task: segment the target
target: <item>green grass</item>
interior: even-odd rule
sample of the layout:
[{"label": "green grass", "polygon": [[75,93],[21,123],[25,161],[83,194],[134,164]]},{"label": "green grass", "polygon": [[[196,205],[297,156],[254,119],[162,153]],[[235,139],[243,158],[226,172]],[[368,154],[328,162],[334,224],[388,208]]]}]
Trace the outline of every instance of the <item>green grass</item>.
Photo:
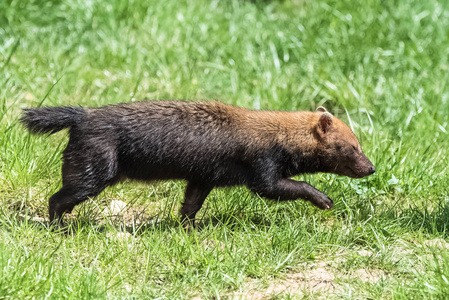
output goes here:
[{"label": "green grass", "polygon": [[[349,0],[221,1],[74,1],[70,0],[36,1],[7,0],[0,3],[0,298],[26,299],[147,298],[185,299],[194,298],[341,298],[400,299],[445,298],[449,293],[449,123],[449,3],[445,1],[398,0],[394,1],[369,0],[358,3]],[[149,185],[127,182],[108,189],[98,197],[78,207],[67,221],[78,233],[68,237],[53,233],[45,226],[48,199],[60,186],[60,154],[68,140],[64,132],[49,137],[31,136],[17,122],[21,108],[43,105],[73,105],[94,106],[145,99],[213,99],[250,108],[281,110],[312,110],[321,104],[349,124],[360,139],[364,151],[377,167],[376,175],[358,180],[323,174],[300,177],[330,195],[335,202],[334,210],[321,211],[302,201],[279,203],[262,199],[243,188],[221,189],[212,191],[199,215],[199,229],[188,236],[179,226],[177,214],[185,185],[181,182],[166,182]],[[323,289],[317,288],[310,272],[321,268],[335,276]],[[109,217],[105,209],[113,199],[128,203],[124,217]],[[270,286],[290,283],[295,277],[296,289],[270,290]],[[372,275],[367,280],[360,270]],[[128,235],[119,229],[128,226]]]}]

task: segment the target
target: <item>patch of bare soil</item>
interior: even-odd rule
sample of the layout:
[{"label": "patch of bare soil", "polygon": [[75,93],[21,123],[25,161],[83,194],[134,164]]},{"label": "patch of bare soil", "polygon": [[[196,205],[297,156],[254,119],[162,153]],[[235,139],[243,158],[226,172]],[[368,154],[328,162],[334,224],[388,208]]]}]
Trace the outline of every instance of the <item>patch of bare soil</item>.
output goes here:
[{"label": "patch of bare soil", "polygon": [[[236,292],[229,298],[236,299],[254,299],[258,300],[265,299],[270,299],[277,296],[288,295],[295,297],[301,298],[307,295],[313,294],[315,298],[320,299],[338,296],[339,293],[343,291],[346,282],[355,279],[367,282],[374,283],[388,276],[384,271],[362,268],[350,271],[340,270],[337,267],[339,262],[345,261],[344,257],[346,253],[341,253],[334,261],[323,261],[315,263],[305,263],[297,267],[305,270],[285,274],[282,279],[273,279],[266,282],[261,282],[255,279],[249,279],[246,286],[246,290],[240,292]],[[433,239],[424,241],[422,245],[418,245],[419,248],[424,247],[445,249],[449,249],[449,242],[443,239]],[[371,256],[376,254],[369,250],[362,249],[357,251],[358,255],[363,256]],[[412,254],[414,251],[405,247],[399,247],[395,250],[402,254]]]},{"label": "patch of bare soil", "polygon": [[[311,268],[302,272],[286,274],[286,278],[276,281],[271,282],[268,287],[263,293],[270,295],[275,295],[283,293],[287,293],[294,294],[301,293],[301,290],[320,292],[333,293],[339,289],[338,285],[335,282],[335,272],[329,268],[327,266],[325,262],[320,262]],[[259,291],[260,296],[264,295]],[[258,299],[264,299],[262,297]]]},{"label": "patch of bare soil", "polygon": [[[134,228],[138,227],[141,225],[149,225],[162,221],[159,219],[151,216],[149,212],[162,211],[162,204],[149,202],[146,206],[133,204],[131,205],[119,200],[115,200],[107,201],[100,199],[96,201],[88,200],[86,203],[74,208],[76,209],[70,214],[65,215],[64,219],[66,223],[79,218],[78,210],[83,209],[87,210],[90,216],[96,219],[102,231],[106,229],[106,223],[108,223],[114,227],[120,232],[132,232]],[[17,214],[19,217],[29,222],[48,227],[49,225],[48,214],[44,211],[29,210],[28,214],[22,213]],[[19,212],[24,210],[21,208],[16,208]],[[127,236],[126,234],[122,236]]]},{"label": "patch of bare soil", "polygon": [[436,238],[438,239],[426,240],[423,243],[424,246],[431,247],[439,248],[444,249],[449,249],[449,244],[446,240],[439,238],[441,239]]},{"label": "patch of bare soil", "polygon": [[348,279],[357,278],[364,282],[376,282],[386,275],[379,270],[358,269],[349,273],[343,273],[334,268],[329,262],[317,262],[319,263],[308,264],[306,270],[292,273],[288,273],[281,279],[274,279],[265,284],[252,279],[248,281],[247,290],[242,292],[235,292],[231,298],[236,299],[270,299],[276,296],[287,294],[301,298],[307,294],[312,294],[318,298],[324,298],[337,295],[343,291],[343,287],[339,282]]},{"label": "patch of bare soil", "polygon": [[130,205],[120,200],[112,200],[106,208],[102,210],[102,215],[105,217],[110,219],[115,222],[119,222],[123,223],[127,226],[139,225],[146,221],[150,218],[147,211],[152,211],[154,210],[147,207],[143,207],[136,205]]}]

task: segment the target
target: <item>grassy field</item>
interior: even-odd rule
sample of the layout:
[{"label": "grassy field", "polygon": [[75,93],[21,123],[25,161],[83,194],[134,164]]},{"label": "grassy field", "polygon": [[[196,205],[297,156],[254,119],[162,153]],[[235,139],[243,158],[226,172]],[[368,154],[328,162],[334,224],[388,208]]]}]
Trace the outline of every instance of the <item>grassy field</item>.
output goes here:
[{"label": "grassy field", "polygon": [[[397,299],[446,298],[449,293],[449,2],[432,0],[365,1],[358,3],[348,0],[223,1],[147,0],[86,1],[66,0],[0,0],[0,299],[110,299],[119,298],[142,299],[228,299],[294,299],[298,298]],[[260,198],[244,188],[220,189],[212,191],[199,215],[199,229],[188,236],[179,225],[178,211],[185,186],[184,182],[163,182],[148,185],[128,182],[109,188],[98,197],[80,205],[67,220],[77,234],[68,237],[53,233],[46,227],[48,198],[60,188],[60,154],[68,140],[64,132],[47,137],[29,135],[17,122],[21,108],[43,105],[71,105],[94,106],[145,99],[213,99],[250,108],[281,110],[313,110],[320,104],[349,124],[359,138],[366,154],[378,169],[375,175],[358,180],[324,174],[299,176],[330,195],[336,205],[331,211],[321,211],[301,200],[287,203],[278,203]],[[121,202],[127,203],[119,212],[109,208]]]}]

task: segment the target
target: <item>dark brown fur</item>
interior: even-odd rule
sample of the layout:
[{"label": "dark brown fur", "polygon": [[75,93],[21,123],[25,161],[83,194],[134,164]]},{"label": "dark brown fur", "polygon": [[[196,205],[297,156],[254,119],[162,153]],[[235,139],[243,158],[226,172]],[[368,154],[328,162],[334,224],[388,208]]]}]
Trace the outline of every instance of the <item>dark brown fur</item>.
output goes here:
[{"label": "dark brown fur", "polygon": [[53,133],[68,127],[70,136],[67,148],[63,151],[63,187],[49,199],[50,220],[56,219],[62,224],[63,213],[70,213],[77,204],[97,195],[105,188],[125,178],[145,181],[171,179],[183,179],[188,181],[183,205],[181,209],[182,221],[192,221],[213,187],[243,185],[262,196],[281,201],[302,198],[322,209],[329,209],[334,205],[330,198],[307,183],[291,180],[292,176],[304,173],[326,172],[358,178],[374,173],[374,167],[361,150],[358,140],[348,127],[321,107],[315,112],[256,111],[215,102],[146,101],[95,108],[67,107],[52,107],[25,109],[21,121],[33,133]]}]

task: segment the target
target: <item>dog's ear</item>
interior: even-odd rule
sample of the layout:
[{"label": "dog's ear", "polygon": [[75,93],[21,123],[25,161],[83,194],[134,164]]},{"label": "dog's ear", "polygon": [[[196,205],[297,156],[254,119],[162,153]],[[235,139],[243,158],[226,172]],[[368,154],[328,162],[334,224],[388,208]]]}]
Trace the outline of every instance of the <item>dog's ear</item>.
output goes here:
[{"label": "dog's ear", "polygon": [[321,116],[318,123],[318,127],[320,131],[322,134],[326,134],[329,131],[333,124],[333,116],[328,112],[324,112]]},{"label": "dog's ear", "polygon": [[322,106],[319,106],[316,110],[316,112],[329,112],[326,110],[327,109]]}]

